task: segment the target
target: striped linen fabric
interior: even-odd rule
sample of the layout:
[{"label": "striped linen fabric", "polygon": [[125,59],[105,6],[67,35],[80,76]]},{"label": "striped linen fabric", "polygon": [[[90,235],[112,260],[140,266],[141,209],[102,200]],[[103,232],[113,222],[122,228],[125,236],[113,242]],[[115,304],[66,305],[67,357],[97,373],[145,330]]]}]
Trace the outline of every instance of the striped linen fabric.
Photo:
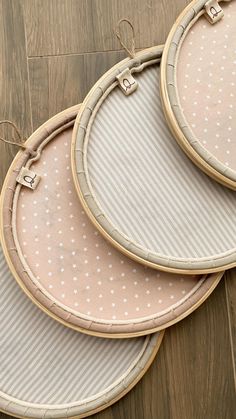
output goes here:
[{"label": "striped linen fabric", "polygon": [[[34,404],[38,408],[46,405],[49,410],[55,407],[74,408],[73,413],[77,413],[76,408],[90,402],[95,401],[97,406],[105,401],[109,401],[111,392],[114,397],[136,379],[150,358],[157,341],[158,334],[148,337],[114,340],[94,337],[79,333],[63,326],[46,315],[28,299],[10,273],[3,254],[0,249],[0,410],[5,410],[9,413],[8,406],[16,405],[22,403],[29,407]],[[35,417],[48,417],[45,410],[45,416],[41,416],[34,413]]]},{"label": "striped linen fabric", "polygon": [[152,65],[135,76],[139,84],[138,89],[127,98],[118,87],[111,91],[99,108],[89,132],[85,165],[92,193],[102,212],[116,229],[133,244],[168,259],[190,260],[209,259],[235,251],[236,241],[236,193],[216,183],[198,169],[184,153],[170,133],[163,114],[159,92],[160,74],[159,65]]}]

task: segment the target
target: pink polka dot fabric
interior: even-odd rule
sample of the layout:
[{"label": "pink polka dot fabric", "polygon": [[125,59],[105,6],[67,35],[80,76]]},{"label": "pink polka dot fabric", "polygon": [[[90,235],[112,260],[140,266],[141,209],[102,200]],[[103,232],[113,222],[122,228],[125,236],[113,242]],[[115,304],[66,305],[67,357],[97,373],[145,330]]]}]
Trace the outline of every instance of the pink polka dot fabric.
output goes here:
[{"label": "pink polka dot fabric", "polygon": [[[42,158],[30,168],[36,173],[42,176],[42,180],[34,193],[28,189],[22,189],[18,202],[17,221],[17,228],[20,245],[24,253],[24,257],[31,269],[34,276],[40,283],[56,300],[77,311],[96,318],[113,319],[136,319],[140,316],[153,316],[157,308],[164,310],[170,306],[173,302],[181,299],[192,290],[192,287],[198,283],[198,277],[189,277],[173,276],[145,268],[126,257],[109,245],[90,222],[80,204],[73,185],[69,161],[70,147],[70,132],[65,133],[48,145],[42,154]],[[163,280],[165,295],[163,297]]]},{"label": "pink polka dot fabric", "polygon": [[236,120],[235,116],[236,108],[235,102],[236,94],[236,47],[235,43],[236,35],[236,2],[232,1],[228,3],[221,2],[224,13],[224,17],[218,22],[213,25],[207,21],[204,15],[197,20],[188,31],[179,49],[176,68],[176,82],[180,105],[186,121],[197,141],[223,165],[222,170],[232,169],[236,175],[236,161],[235,157],[236,139]]},{"label": "pink polka dot fabric", "polygon": [[184,276],[165,273],[147,268],[124,256],[110,245],[99,233],[87,217],[80,203],[73,183],[70,162],[70,152],[72,127],[57,134],[51,142],[46,142],[39,158],[29,166],[31,170],[41,177],[40,183],[34,191],[24,187],[20,187],[18,199],[15,195],[16,215],[14,227],[18,254],[30,280],[25,280],[21,274],[22,270],[18,266],[18,273],[22,281],[36,300],[48,310],[70,326],[82,328],[89,333],[117,335],[146,334],[152,330],[165,328],[170,322],[177,321],[198,305],[215,287],[221,275],[217,274],[206,276]]}]

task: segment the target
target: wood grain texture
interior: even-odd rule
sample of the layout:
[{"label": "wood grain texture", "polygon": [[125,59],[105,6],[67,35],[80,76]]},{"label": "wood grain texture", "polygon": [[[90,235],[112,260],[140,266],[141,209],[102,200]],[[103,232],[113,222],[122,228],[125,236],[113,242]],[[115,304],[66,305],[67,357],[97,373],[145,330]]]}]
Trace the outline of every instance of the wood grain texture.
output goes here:
[{"label": "wood grain texture", "polygon": [[[23,12],[21,1],[15,0],[1,0],[0,3],[0,95],[0,120],[10,119],[14,121],[20,129],[23,136],[27,136],[31,131],[31,119],[29,93],[28,79],[27,60],[24,25]],[[1,154],[0,177],[0,186],[12,159],[17,151],[17,147],[6,145],[1,142],[0,145]],[[14,135],[13,130],[5,127],[0,127],[0,136],[9,139]]]},{"label": "wood grain texture", "polygon": [[235,388],[236,386],[236,268],[232,270],[226,272],[226,278],[225,282],[227,299],[228,315],[230,333],[232,352],[232,358],[234,374],[235,382]]},{"label": "wood grain texture", "polygon": [[44,122],[53,115],[73,105],[80,103],[93,85],[103,73],[120,60],[126,57],[125,51],[116,51],[118,52],[96,53],[79,55],[52,57],[30,59],[29,62],[31,93],[32,113],[34,129]]},{"label": "wood grain texture", "polygon": [[[81,101],[89,89],[102,73],[125,56],[113,34],[113,24],[121,17],[129,17],[135,24],[138,47],[150,45],[163,42],[170,27],[180,10],[188,2],[184,0],[152,0],[145,2],[137,0],[0,0],[0,49],[2,54],[0,87],[1,101],[1,118],[13,119],[27,136],[31,130],[31,117],[34,130],[54,114],[65,108]],[[141,382],[124,398],[106,410],[93,416],[98,419],[235,419],[236,403],[234,380],[234,364],[236,352],[236,270],[228,273],[226,279],[222,281],[207,301],[193,314],[167,331],[162,346],[153,364]],[[5,147],[0,143],[1,149],[0,159],[1,163],[0,182],[15,150]],[[1,419],[10,417],[0,413]]]},{"label": "wood grain texture", "polygon": [[[170,1],[162,0],[80,0],[25,0],[25,15],[28,49],[29,56],[53,55],[103,51],[120,49],[120,45],[114,34],[113,30],[119,19],[125,17],[130,19],[134,25],[135,29],[136,47],[141,48],[164,43],[169,30],[179,12],[188,4],[187,0]],[[168,7],[165,5],[169,3]]]}]

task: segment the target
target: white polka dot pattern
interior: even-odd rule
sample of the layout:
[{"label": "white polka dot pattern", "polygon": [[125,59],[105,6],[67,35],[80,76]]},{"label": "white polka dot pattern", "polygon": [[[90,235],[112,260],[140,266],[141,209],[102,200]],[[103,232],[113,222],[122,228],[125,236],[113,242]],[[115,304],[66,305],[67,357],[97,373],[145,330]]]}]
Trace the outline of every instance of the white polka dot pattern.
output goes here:
[{"label": "white polka dot pattern", "polygon": [[18,202],[17,223],[18,238],[26,261],[37,282],[40,289],[46,290],[53,300],[76,313],[81,317],[94,319],[109,322],[124,321],[128,322],[132,319],[153,318],[184,304],[201,285],[204,280],[196,276],[187,276],[183,277],[159,272],[140,265],[119,253],[98,233],[88,219],[81,206],[74,188],[70,166],[70,147],[71,129],[58,136],[45,147],[41,157],[31,168],[36,173],[42,177],[41,181],[36,190],[32,191],[22,187]]},{"label": "white polka dot pattern", "polygon": [[226,167],[236,171],[236,161],[235,157],[236,139],[236,120],[235,116],[236,108],[236,47],[235,43],[236,33],[236,1],[229,3],[223,3],[223,7],[225,15],[222,20],[213,25],[208,22],[204,16],[200,17],[187,34],[180,48],[177,64],[177,85],[180,104],[187,122],[193,133],[204,147]]}]

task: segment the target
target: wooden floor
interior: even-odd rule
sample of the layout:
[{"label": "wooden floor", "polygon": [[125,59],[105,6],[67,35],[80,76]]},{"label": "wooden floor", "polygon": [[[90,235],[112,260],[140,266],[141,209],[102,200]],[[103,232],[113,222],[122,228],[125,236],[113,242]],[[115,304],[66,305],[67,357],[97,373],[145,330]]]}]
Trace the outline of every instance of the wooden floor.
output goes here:
[{"label": "wooden floor", "polygon": [[[172,24],[180,11],[189,2],[186,0],[0,0],[0,119],[11,119],[18,125],[25,138],[51,116],[67,107],[81,102],[89,89],[98,78],[110,67],[125,56],[113,32],[114,25],[121,17],[128,17],[133,22],[136,32],[136,47],[141,48],[163,43]],[[236,270],[227,274],[208,301],[189,317],[175,326],[167,330],[159,354],[144,378],[127,396],[105,411],[93,417],[97,419],[230,419],[236,418],[235,377],[236,333]],[[15,152],[15,147],[0,143],[0,178],[1,184]],[[11,136],[11,132],[1,129],[0,135]],[[0,418],[8,417],[0,413]]]}]

